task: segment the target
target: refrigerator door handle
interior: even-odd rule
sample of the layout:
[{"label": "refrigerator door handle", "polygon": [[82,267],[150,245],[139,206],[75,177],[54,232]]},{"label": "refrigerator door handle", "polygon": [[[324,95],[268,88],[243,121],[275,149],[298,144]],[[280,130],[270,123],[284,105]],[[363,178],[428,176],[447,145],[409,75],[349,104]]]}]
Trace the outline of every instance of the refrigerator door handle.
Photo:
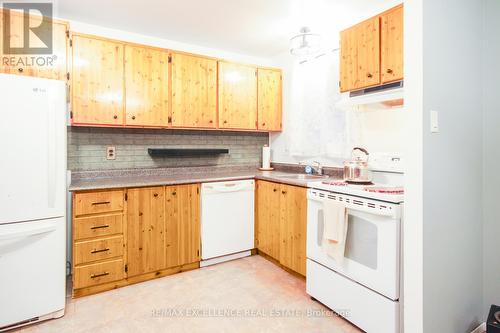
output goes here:
[{"label": "refrigerator door handle", "polygon": [[19,231],[16,232],[0,233],[0,241],[5,240],[24,238],[25,238],[41,234],[52,232],[56,230],[56,224],[52,224],[46,226]]}]

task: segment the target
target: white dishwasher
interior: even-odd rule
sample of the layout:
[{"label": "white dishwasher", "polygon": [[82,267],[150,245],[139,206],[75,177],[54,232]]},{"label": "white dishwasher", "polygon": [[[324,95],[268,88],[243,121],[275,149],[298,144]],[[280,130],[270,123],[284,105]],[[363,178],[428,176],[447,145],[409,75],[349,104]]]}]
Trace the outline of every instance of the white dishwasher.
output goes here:
[{"label": "white dishwasher", "polygon": [[205,266],[245,256],[250,255],[250,250],[254,248],[254,193],[255,183],[253,179],[251,180],[243,180],[223,182],[203,183],[201,187],[201,266]]}]

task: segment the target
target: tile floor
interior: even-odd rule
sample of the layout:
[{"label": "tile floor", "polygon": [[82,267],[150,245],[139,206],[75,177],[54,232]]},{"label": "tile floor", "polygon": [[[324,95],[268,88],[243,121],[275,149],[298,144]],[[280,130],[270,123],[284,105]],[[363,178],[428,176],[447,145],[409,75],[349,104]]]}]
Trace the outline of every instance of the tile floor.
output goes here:
[{"label": "tile floor", "polygon": [[98,294],[77,299],[68,299],[65,317],[24,328],[20,332],[165,332],[239,332],[310,332],[351,333],[361,331],[320,304],[310,299],[305,290],[305,281],[286,272],[260,256],[253,256],[145,282]]}]

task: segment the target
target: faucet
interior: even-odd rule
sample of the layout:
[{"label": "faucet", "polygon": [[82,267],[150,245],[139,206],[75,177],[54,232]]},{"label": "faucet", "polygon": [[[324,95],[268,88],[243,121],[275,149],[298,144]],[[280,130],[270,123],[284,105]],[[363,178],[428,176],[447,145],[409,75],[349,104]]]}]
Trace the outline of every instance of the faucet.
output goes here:
[{"label": "faucet", "polygon": [[312,166],[310,167],[312,167],[315,172],[316,170],[317,175],[318,175],[322,176],[323,174],[323,168],[320,162],[316,161],[311,162],[314,164],[316,164],[316,167]]}]

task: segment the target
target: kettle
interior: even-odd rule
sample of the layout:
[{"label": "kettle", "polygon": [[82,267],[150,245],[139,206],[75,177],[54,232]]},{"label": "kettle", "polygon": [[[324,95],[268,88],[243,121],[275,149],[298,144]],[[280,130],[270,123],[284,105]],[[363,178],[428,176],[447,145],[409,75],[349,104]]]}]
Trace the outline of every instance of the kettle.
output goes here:
[{"label": "kettle", "polygon": [[[344,181],[349,183],[362,184],[366,184],[371,183],[372,179],[372,173],[368,165],[369,154],[367,150],[363,148],[359,147],[355,147],[352,151],[352,155],[351,160],[344,162]],[[363,156],[358,155],[356,156],[357,151],[361,152]]]}]

